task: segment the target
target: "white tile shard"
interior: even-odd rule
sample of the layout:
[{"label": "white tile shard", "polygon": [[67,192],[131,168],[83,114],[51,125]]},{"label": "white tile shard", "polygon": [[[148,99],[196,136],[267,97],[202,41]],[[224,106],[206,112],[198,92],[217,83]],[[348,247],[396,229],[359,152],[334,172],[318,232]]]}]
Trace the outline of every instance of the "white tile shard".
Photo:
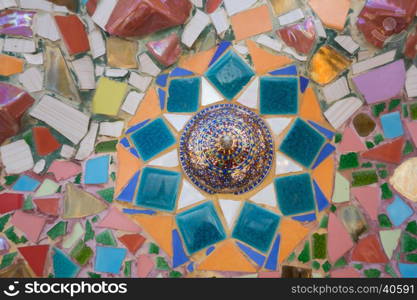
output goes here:
[{"label": "white tile shard", "polygon": [[99,123],[95,122],[91,122],[90,128],[87,134],[83,139],[80,144],[79,148],[75,157],[76,160],[84,160],[90,156],[93,152],[94,151],[95,141],[96,141],[99,127]]},{"label": "white tile shard", "polygon": [[36,163],[33,168],[32,170],[35,174],[39,174],[44,170],[46,165],[46,161],[43,159],[42,159],[37,162]]},{"label": "white tile shard", "polygon": [[353,64],[352,67],[353,74],[355,75],[374,68],[381,66],[395,60],[396,50],[392,50],[368,59]]},{"label": "white tile shard", "polygon": [[185,45],[189,48],[191,48],[204,29],[210,24],[210,18],[209,16],[198,9],[196,9],[196,13],[195,14],[187,24],[184,29],[181,39],[182,43]]},{"label": "white tile shard", "polygon": [[259,92],[258,94],[259,86],[259,77],[256,77],[249,85],[245,91],[241,94],[237,100],[237,102],[246,106],[250,108],[257,108],[258,106]]},{"label": "white tile shard", "polygon": [[293,118],[283,117],[278,117],[276,118],[270,118],[266,119],[267,122],[271,129],[274,134],[274,135],[279,136],[288,126],[291,123],[292,119]]},{"label": "white tile shard", "polygon": [[182,189],[179,197],[177,209],[178,210],[202,201],[205,200],[205,196],[198,191],[192,184],[185,180],[183,180]]},{"label": "white tile shard", "polygon": [[95,73],[95,69],[93,61],[89,56],[84,56],[84,57],[73,61],[72,64],[73,67],[78,80],[80,90],[91,90],[96,88]]},{"label": "white tile shard", "polygon": [[111,15],[114,8],[118,2],[118,0],[106,0],[104,1],[99,1],[97,5],[96,9],[92,17],[92,20],[100,27],[104,30],[107,23]]},{"label": "white tile shard", "polygon": [[128,70],[124,69],[110,68],[106,68],[105,71],[105,76],[108,77],[116,78],[125,77],[129,72]]},{"label": "white tile shard", "polygon": [[191,118],[191,116],[190,115],[186,115],[168,114],[164,114],[164,116],[171,125],[179,132],[183,129],[185,125]]},{"label": "white tile shard", "polygon": [[67,159],[71,159],[75,154],[76,149],[75,148],[68,145],[64,144],[61,149],[60,156]]},{"label": "white tile shard", "polygon": [[320,38],[327,38],[327,35],[324,27],[320,19],[316,18],[313,21],[317,34]]},{"label": "white tile shard", "polygon": [[293,161],[284,155],[280,153],[276,153],[276,170],[275,174],[278,175],[286,174],[290,173],[299,172],[303,170],[303,168]]},{"label": "white tile shard", "polygon": [[32,54],[23,54],[24,57],[28,64],[35,65],[42,65],[44,61],[43,58],[43,53],[41,52],[42,53]]},{"label": "white tile shard", "polygon": [[153,79],[152,77],[148,76],[141,75],[135,72],[131,72],[130,75],[130,77],[128,81],[129,84],[143,92],[144,92],[147,90]]},{"label": "white tile shard", "polygon": [[341,99],[350,94],[350,90],[347,79],[346,77],[342,77],[340,78],[334,82],[323,87],[323,92],[327,102],[331,103],[332,102]]},{"label": "white tile shard", "polygon": [[207,80],[203,77],[200,79],[202,80],[201,85],[202,83],[201,100],[201,105],[204,106],[208,105],[224,100],[224,98]]},{"label": "white tile shard", "polygon": [[78,144],[88,131],[90,117],[70,106],[46,94],[35,107],[31,111],[29,115],[44,122],[56,130],[75,144]]},{"label": "white tile shard", "polygon": [[229,229],[232,229],[234,222],[236,219],[241,208],[242,203],[239,201],[231,200],[221,199],[220,198],[219,203],[221,209],[227,225]]},{"label": "white tile shard", "polygon": [[232,0],[225,0],[223,1],[226,9],[229,16],[231,16],[238,13],[248,9],[249,8],[254,5],[257,1],[258,0],[238,0],[240,1]]},{"label": "white tile shard", "polygon": [[229,28],[230,24],[228,17],[225,10],[223,8],[219,8],[214,12],[210,14],[209,15],[212,22],[216,30],[219,35],[226,31]]},{"label": "white tile shard", "polygon": [[306,56],[301,55],[299,54],[293,49],[289,47],[284,47],[282,51],[292,56],[298,60],[301,61],[307,61],[308,57]]},{"label": "white tile shard", "polygon": [[148,163],[150,166],[167,167],[169,168],[176,167],[179,165],[178,156],[177,150],[173,150],[165,154],[160,157],[155,159]]},{"label": "white tile shard", "polygon": [[149,56],[148,54],[144,53],[139,56],[139,61],[140,65],[139,69],[141,72],[152,76],[155,77],[161,72],[160,68],[155,64]]},{"label": "white tile shard", "polygon": [[34,41],[33,40],[17,38],[6,38],[4,43],[3,50],[3,51],[7,52],[24,53],[32,53],[36,52],[36,45]]},{"label": "white tile shard", "polygon": [[256,40],[257,43],[268,48],[273,50],[277,52],[281,51],[282,47],[283,47],[283,43],[265,34],[261,34]]},{"label": "white tile shard", "polygon": [[298,21],[304,19],[304,15],[303,11],[300,8],[293,10],[277,18],[281,26],[284,26]]},{"label": "white tile shard", "polygon": [[34,163],[31,151],[29,146],[26,141],[22,139],[1,147],[0,148],[0,155],[2,163],[5,167],[6,173],[11,174],[16,174],[24,172],[30,170],[34,167]]},{"label": "white tile shard", "polygon": [[324,114],[327,119],[334,128],[337,129],[343,125],[363,104],[361,100],[355,97],[350,97],[343,99],[336,102],[328,109],[326,110]]},{"label": "white tile shard", "polygon": [[33,92],[37,92],[43,90],[43,75],[41,71],[37,68],[35,67],[31,67],[18,76],[18,78],[20,82],[25,88],[28,92],[32,93]]},{"label": "white tile shard", "polygon": [[93,30],[88,34],[90,46],[93,58],[95,59],[100,57],[106,54],[106,45],[102,35],[100,31],[98,30]]},{"label": "white tile shard", "polygon": [[344,35],[340,35],[335,38],[335,41],[343,48],[351,54],[354,54],[360,47],[352,38],[351,36]]},{"label": "white tile shard", "polygon": [[145,95],[144,93],[139,93],[135,91],[131,91],[127,96],[122,106],[121,105],[121,110],[131,115],[134,115],[136,112],[139,106]]},{"label": "white tile shard", "polygon": [[196,7],[201,8],[203,7],[203,0],[191,0],[191,1]]},{"label": "white tile shard", "polygon": [[273,207],[277,207],[277,203],[275,193],[275,189],[273,184],[269,184],[269,185],[250,198],[253,202],[260,204],[267,205]]},{"label": "white tile shard", "polygon": [[249,52],[248,48],[245,45],[237,44],[232,47],[240,54],[246,56],[246,55],[250,53]]},{"label": "white tile shard", "polygon": [[7,9],[5,8],[17,7],[17,5],[16,0],[0,0],[0,10]]},{"label": "white tile shard", "polygon": [[55,21],[51,14],[39,12],[35,17],[34,22],[34,32],[38,35],[42,37],[46,38],[52,41],[57,41],[61,38]]},{"label": "white tile shard", "polygon": [[52,12],[53,10],[54,4],[45,0],[20,0],[20,7],[24,9],[35,9],[47,11]]},{"label": "white tile shard", "polygon": [[102,136],[106,136],[118,138],[119,137],[122,135],[125,123],[122,121],[116,121],[114,122],[101,122],[100,125],[99,135]]},{"label": "white tile shard", "polygon": [[412,65],[409,69],[406,74],[406,81],[405,86],[408,97],[413,98],[413,97],[417,97],[417,70],[416,66]]}]

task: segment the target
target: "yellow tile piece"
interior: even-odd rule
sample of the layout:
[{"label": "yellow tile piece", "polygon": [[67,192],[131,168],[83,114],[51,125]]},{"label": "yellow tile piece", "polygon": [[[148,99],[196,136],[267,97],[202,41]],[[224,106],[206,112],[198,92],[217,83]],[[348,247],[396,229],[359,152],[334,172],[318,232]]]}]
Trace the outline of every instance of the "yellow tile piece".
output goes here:
[{"label": "yellow tile piece", "polygon": [[242,252],[238,248],[232,240],[227,240],[217,246],[215,250],[197,267],[198,270],[213,271],[223,271],[246,272],[256,272],[257,270],[246,258]]},{"label": "yellow tile piece", "polygon": [[153,119],[160,115],[162,111],[161,110],[160,105],[156,91],[154,88],[150,88],[147,93],[145,97],[142,101],[137,111],[135,116],[133,116],[128,125],[131,126],[135,125],[141,122],[149,119]]},{"label": "yellow tile piece", "polygon": [[309,229],[305,227],[300,223],[289,218],[285,218],[281,220],[280,228],[281,240],[280,245],[278,262],[281,263],[288,257],[301,241],[303,241],[309,232]]},{"label": "yellow tile piece", "polygon": [[189,70],[197,74],[201,75],[205,73],[208,68],[209,64],[213,57],[216,49],[214,48],[212,49],[187,56],[181,58],[179,63],[179,67]]},{"label": "yellow tile piece", "polygon": [[169,216],[160,216],[138,215],[133,215],[132,217],[144,230],[146,232],[152,237],[155,241],[168,255],[172,257],[172,239],[173,221],[173,217]]},{"label": "yellow tile piece", "polygon": [[350,8],[350,0],[309,0],[309,4],[322,21],[327,27],[341,31],[343,30],[345,25],[347,16]]},{"label": "yellow tile piece", "polygon": [[302,103],[300,109],[300,117],[301,117],[307,120],[313,121],[326,128],[330,130],[334,130],[324,117],[319,103],[316,95],[312,87],[308,87],[302,97]]},{"label": "yellow tile piece", "polygon": [[137,41],[132,41],[123,39],[116,37],[112,36],[107,39],[107,52],[108,62],[109,66],[117,68],[121,68],[134,69],[138,67],[137,59],[136,59],[138,51],[138,45]]},{"label": "yellow tile piece", "polygon": [[0,75],[3,76],[8,76],[19,73],[23,72],[24,66],[24,61],[21,59],[12,56],[1,54],[0,55]]},{"label": "yellow tile piece", "polygon": [[93,99],[93,113],[106,115],[113,116],[117,116],[121,105],[125,97],[127,90],[127,83],[119,82],[103,77],[101,77],[98,82],[96,91],[95,95]]},{"label": "yellow tile piece", "polygon": [[255,69],[258,75],[266,74],[266,72],[274,70],[282,66],[288,65],[294,61],[286,56],[275,55],[259,47],[255,42],[251,40],[247,40],[246,43],[248,47]]},{"label": "yellow tile piece", "polygon": [[141,169],[143,165],[142,161],[133,155],[126,149],[122,145],[118,144],[117,147],[117,174],[115,188],[115,194],[118,195],[121,191],[128,183],[135,173]]},{"label": "yellow tile piece", "polygon": [[266,32],[273,30],[273,26],[268,6],[266,4],[261,6],[247,10],[232,16],[231,21],[236,40],[238,41]]},{"label": "yellow tile piece", "polygon": [[81,218],[93,215],[98,214],[107,208],[107,205],[102,201],[92,195],[77,187],[71,183],[68,183],[65,188],[64,205],[64,212],[62,218],[67,219]]},{"label": "yellow tile piece", "polygon": [[330,83],[351,65],[351,61],[328,45],[325,45],[318,50],[311,59],[309,67],[310,74],[310,78],[320,85],[325,85]]},{"label": "yellow tile piece", "polygon": [[321,189],[324,194],[327,198],[329,200],[332,198],[334,182],[334,173],[335,165],[334,158],[330,156],[330,157],[326,158],[316,169],[315,168],[312,174],[314,179]]}]

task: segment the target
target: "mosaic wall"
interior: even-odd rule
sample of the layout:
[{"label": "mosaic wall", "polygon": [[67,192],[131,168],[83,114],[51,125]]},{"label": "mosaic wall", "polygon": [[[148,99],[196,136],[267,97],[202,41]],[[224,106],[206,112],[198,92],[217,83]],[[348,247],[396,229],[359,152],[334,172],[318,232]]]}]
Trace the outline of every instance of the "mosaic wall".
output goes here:
[{"label": "mosaic wall", "polygon": [[417,101],[417,69],[413,62],[417,53],[416,13],[417,1],[399,0],[0,0],[0,277],[186,277],[417,277],[417,171]]}]

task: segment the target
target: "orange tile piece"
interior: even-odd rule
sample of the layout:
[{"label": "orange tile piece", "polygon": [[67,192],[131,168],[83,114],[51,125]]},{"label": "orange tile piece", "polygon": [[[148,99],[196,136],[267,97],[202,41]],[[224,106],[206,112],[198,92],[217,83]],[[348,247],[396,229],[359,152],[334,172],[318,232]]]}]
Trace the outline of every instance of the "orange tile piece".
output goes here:
[{"label": "orange tile piece", "polygon": [[312,87],[308,87],[302,97],[302,102],[300,110],[300,117],[301,117],[307,120],[313,121],[326,128],[332,130],[334,130],[330,124],[326,120],[323,115],[322,110],[319,103],[316,95]]},{"label": "orange tile piece", "polygon": [[174,221],[172,216],[160,216],[138,215],[132,215],[133,219],[142,227],[144,231],[148,233],[163,250],[171,257],[173,253],[172,246],[172,233]]},{"label": "orange tile piece", "polygon": [[197,268],[198,270],[213,271],[223,271],[246,272],[256,272],[257,270],[246,258],[242,252],[238,248],[232,240],[227,240],[218,246]]},{"label": "orange tile piece", "polygon": [[324,194],[327,198],[327,199],[331,199],[333,193],[334,177],[334,171],[335,165],[334,158],[330,156],[330,157],[326,158],[316,169],[315,168],[312,174],[314,179],[317,183]]},{"label": "orange tile piece", "polygon": [[194,54],[192,55],[182,57],[179,62],[179,67],[186,69],[200,75],[204,74],[208,68],[209,64],[213,57],[216,50],[217,49],[213,48],[212,49]]},{"label": "orange tile piece", "polygon": [[129,181],[134,175],[143,165],[142,161],[133,155],[126,149],[122,145],[118,144],[117,147],[117,158],[118,168],[115,187],[115,194],[118,195],[121,191],[128,183]]},{"label": "orange tile piece", "polygon": [[247,40],[246,43],[248,47],[256,72],[260,75],[265,74],[266,72],[274,70],[282,66],[288,65],[294,61],[286,56],[275,55],[265,50],[258,46],[255,42],[251,40]]},{"label": "orange tile piece", "polygon": [[288,218],[284,218],[281,222],[280,227],[281,240],[279,252],[279,256],[278,261],[280,263],[286,259],[300,242],[306,237],[310,230],[302,225],[298,222]]},{"label": "orange tile piece", "polygon": [[0,75],[3,76],[8,76],[19,73],[23,72],[24,68],[24,60],[12,56],[1,54],[0,55]]},{"label": "orange tile piece", "polygon": [[136,113],[129,122],[128,125],[131,126],[135,125],[143,121],[156,118],[161,112],[160,105],[156,91],[154,88],[150,88],[147,93],[145,97],[141,103]]},{"label": "orange tile piece", "polygon": [[267,5],[263,5],[256,8],[250,9],[243,12],[237,14],[231,17],[231,21],[235,36],[236,40],[239,41],[250,37],[256,35],[266,32],[271,31],[273,27],[269,9]]},{"label": "orange tile piece", "polygon": [[350,8],[350,0],[309,0],[309,4],[322,21],[327,27],[341,31],[343,30],[345,25],[347,16]]}]

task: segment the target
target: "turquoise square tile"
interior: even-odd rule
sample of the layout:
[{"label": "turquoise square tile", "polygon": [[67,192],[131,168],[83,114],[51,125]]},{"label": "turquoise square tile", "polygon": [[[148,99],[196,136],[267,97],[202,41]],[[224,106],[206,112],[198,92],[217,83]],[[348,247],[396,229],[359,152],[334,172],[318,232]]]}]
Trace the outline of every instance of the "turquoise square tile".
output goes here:
[{"label": "turquoise square tile", "polygon": [[262,77],[260,80],[260,113],[266,115],[290,115],[297,114],[299,107],[298,103],[299,97],[299,85],[298,78],[292,77]]},{"label": "turquoise square tile", "polygon": [[269,249],[281,218],[276,214],[268,210],[254,204],[246,202],[235,225],[232,235],[233,238],[240,240],[264,253]]},{"label": "turquoise square tile", "polygon": [[176,139],[172,132],[163,120],[160,118],[151,122],[145,126],[132,133],[130,137],[134,144],[140,156],[144,161],[148,161],[170,147],[176,143]]},{"label": "turquoise square tile", "polygon": [[394,113],[389,113],[384,115],[380,118],[384,135],[387,138],[396,138],[404,135],[404,131],[401,119],[401,116],[399,112],[392,112]]},{"label": "turquoise square tile", "polygon": [[175,208],[181,179],[181,175],[179,172],[147,167],[143,169],[136,198],[136,205],[139,206],[161,210],[168,211],[173,211]]},{"label": "turquoise square tile", "polygon": [[279,149],[281,151],[297,162],[304,166],[304,167],[309,168],[315,159],[319,152],[325,142],[325,138],[307,123],[301,119],[297,119],[288,133],[282,142]]},{"label": "turquoise square tile", "polygon": [[201,82],[201,77],[196,77],[194,78],[188,78],[174,79],[170,82],[167,108],[168,112],[177,113],[187,113],[196,112],[199,107],[199,101]]},{"label": "turquoise square tile", "polygon": [[85,168],[84,183],[87,184],[104,184],[108,182],[109,166],[110,162],[110,158],[109,154],[104,156],[98,157],[97,158],[89,159],[86,163]]},{"label": "turquoise square tile", "polygon": [[274,182],[277,199],[278,204],[281,211],[285,216],[299,214],[309,212],[315,210],[314,196],[310,174],[301,174],[299,175],[294,175],[276,178]]},{"label": "turquoise square tile", "polygon": [[231,100],[242,90],[255,74],[251,68],[247,65],[245,61],[241,58],[233,51],[229,51],[215,63],[208,70],[205,75],[210,82],[229,100]]},{"label": "turquoise square tile", "polygon": [[176,216],[176,221],[187,249],[190,254],[192,254],[225,239],[226,237],[222,223],[217,214],[214,206],[212,202],[206,202],[181,213]]}]

